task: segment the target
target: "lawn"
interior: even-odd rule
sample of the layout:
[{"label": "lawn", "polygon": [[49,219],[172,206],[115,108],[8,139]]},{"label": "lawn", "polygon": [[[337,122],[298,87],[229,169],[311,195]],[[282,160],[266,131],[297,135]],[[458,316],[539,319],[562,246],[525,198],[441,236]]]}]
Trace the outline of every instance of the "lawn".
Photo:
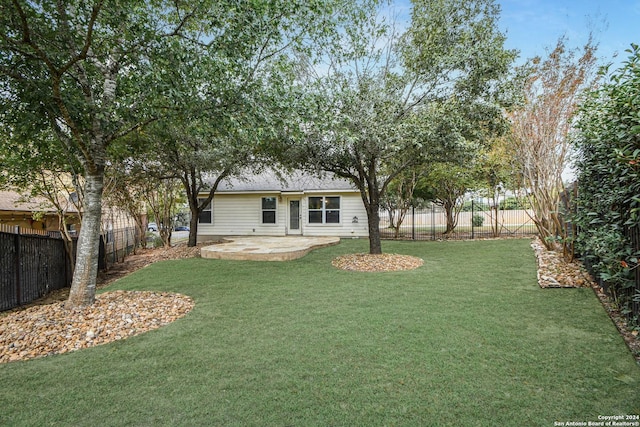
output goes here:
[{"label": "lawn", "polygon": [[528,240],[449,242],[384,242],[383,250],[422,257],[425,265],[413,271],[390,273],[360,273],[337,270],[329,263],[334,256],[367,250],[367,242],[350,240],[288,263],[249,262],[197,259],[160,262],[130,275],[107,289],[176,291],[192,296],[197,306],[186,317],[166,327],[122,341],[77,352],[0,366],[0,425],[121,426],[199,426],[553,426],[555,422],[595,422],[601,416],[640,414],[640,369],[591,289],[540,289],[536,283],[535,259]]}]

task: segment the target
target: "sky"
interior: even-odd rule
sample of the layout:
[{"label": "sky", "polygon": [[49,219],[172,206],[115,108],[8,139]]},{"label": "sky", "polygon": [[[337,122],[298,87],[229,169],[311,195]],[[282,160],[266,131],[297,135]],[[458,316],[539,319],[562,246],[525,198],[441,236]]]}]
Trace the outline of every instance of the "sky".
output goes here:
[{"label": "sky", "polygon": [[581,47],[587,42],[590,30],[599,46],[597,55],[601,63],[613,62],[613,68],[617,68],[629,55],[625,51],[633,43],[640,44],[640,0],[496,0],[501,7],[500,29],[508,36],[504,47],[521,50],[521,57],[518,62],[538,55],[543,56],[555,46],[559,37],[565,36],[568,47]]},{"label": "sky", "polygon": [[[507,37],[505,48],[520,50],[520,56],[516,64],[521,65],[527,59],[536,56],[544,56],[554,48],[559,38],[564,36],[568,48],[580,48],[587,42],[590,31],[599,47],[597,53],[600,64],[613,63],[612,70],[619,67],[628,56],[625,50],[630,48],[631,43],[640,44],[640,0],[495,0],[501,8],[499,28]],[[411,0],[395,0],[393,4],[401,19],[410,20]]]}]

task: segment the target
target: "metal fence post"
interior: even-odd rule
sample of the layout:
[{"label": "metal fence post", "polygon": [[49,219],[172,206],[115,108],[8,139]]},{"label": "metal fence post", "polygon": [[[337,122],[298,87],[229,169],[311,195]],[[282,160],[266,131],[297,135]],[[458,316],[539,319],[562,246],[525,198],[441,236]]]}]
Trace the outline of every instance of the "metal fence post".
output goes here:
[{"label": "metal fence post", "polygon": [[416,240],[415,227],[415,222],[416,218],[415,217],[415,206],[412,205],[412,240]]},{"label": "metal fence post", "polygon": [[471,202],[471,231],[472,229],[471,238],[474,239],[475,237],[475,225],[474,221],[475,211],[475,206],[474,199],[472,199]]},{"label": "metal fence post", "polygon": [[19,228],[20,227],[16,226],[16,232],[17,232],[14,236],[15,262],[15,279],[16,301],[17,305],[22,305],[21,284],[21,262],[20,239]]}]

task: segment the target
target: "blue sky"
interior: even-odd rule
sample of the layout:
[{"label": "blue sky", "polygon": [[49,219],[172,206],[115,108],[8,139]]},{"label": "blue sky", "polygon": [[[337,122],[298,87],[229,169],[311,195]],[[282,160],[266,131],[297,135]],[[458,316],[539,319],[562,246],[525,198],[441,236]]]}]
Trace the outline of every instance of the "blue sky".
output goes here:
[{"label": "blue sky", "polygon": [[[602,63],[613,62],[616,68],[628,55],[624,50],[629,48],[631,43],[640,43],[640,0],[496,0],[502,9],[500,23],[501,30],[507,35],[506,47],[520,50],[522,59],[539,55],[544,56],[547,49],[554,47],[559,37],[563,35],[567,36],[567,44],[572,47],[581,47],[588,39],[589,31],[593,32],[595,39],[599,44],[598,55]],[[614,53],[618,53],[618,57],[614,58]]]},{"label": "blue sky", "polygon": [[[561,36],[565,36],[568,47],[576,48],[581,47],[587,42],[590,30],[599,46],[597,54],[601,64],[613,62],[616,69],[629,56],[625,51],[633,43],[640,44],[640,0],[494,0],[501,6],[500,30],[507,35],[506,48],[520,50],[519,64],[537,55],[543,56],[554,47]],[[410,0],[394,0],[393,7],[402,19],[409,20]],[[613,57],[617,52],[618,58]]]}]

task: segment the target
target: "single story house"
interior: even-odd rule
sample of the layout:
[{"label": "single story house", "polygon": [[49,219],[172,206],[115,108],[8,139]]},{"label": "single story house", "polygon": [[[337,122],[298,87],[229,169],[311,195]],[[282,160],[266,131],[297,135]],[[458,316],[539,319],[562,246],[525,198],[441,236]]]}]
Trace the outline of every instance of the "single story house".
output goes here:
[{"label": "single story house", "polygon": [[[23,195],[14,191],[0,191],[0,228],[7,230],[12,230],[17,226],[25,232],[39,232],[43,234],[50,232],[60,232],[60,219],[55,207],[48,199],[38,196],[32,197]],[[103,199],[102,220],[102,227],[106,232],[136,226],[135,222],[129,214],[118,207],[110,206]],[[67,228],[73,235],[77,235],[81,225],[80,220],[81,215],[72,200],[76,193],[66,198],[60,197],[58,204],[63,209]]]},{"label": "single story house", "polygon": [[[60,222],[58,215],[50,202],[42,197],[37,197],[27,198],[17,192],[11,191],[0,191],[0,227],[7,229],[17,226],[24,230],[40,231],[43,232],[59,231]],[[70,203],[60,203],[65,205],[65,214],[67,223],[71,228],[79,225],[79,215],[77,209]]]},{"label": "single story house", "polygon": [[271,236],[313,236],[368,237],[367,215],[359,192],[350,181],[327,174],[320,177],[297,171],[280,178],[272,169],[256,174],[238,178],[229,178],[221,181],[210,205],[199,215],[198,228],[198,242],[211,240],[226,236],[244,236],[248,235]]}]

